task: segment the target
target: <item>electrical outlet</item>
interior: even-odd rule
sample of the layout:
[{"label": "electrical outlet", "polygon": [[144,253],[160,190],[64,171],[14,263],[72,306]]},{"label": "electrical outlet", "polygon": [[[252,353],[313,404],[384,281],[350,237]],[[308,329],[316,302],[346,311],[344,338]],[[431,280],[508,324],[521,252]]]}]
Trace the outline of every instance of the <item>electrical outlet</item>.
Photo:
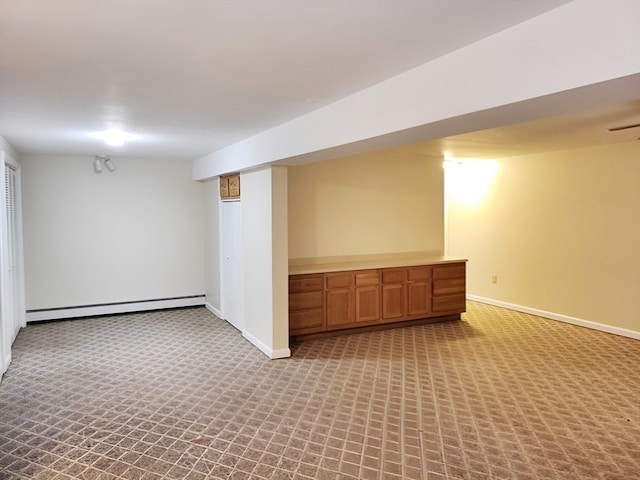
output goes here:
[{"label": "electrical outlet", "polygon": [[497,284],[497,275],[493,275],[491,278],[492,284]]}]

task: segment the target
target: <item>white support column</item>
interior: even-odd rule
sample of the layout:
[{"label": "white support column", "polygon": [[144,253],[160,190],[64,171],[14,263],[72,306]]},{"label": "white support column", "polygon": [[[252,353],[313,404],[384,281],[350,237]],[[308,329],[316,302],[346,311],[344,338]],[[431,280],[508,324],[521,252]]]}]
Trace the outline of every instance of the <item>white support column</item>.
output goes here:
[{"label": "white support column", "polygon": [[243,335],[251,342],[271,358],[282,358],[290,356],[288,341],[288,236],[287,213],[287,167],[266,167],[241,174],[242,217],[243,221],[243,284],[244,326]]}]

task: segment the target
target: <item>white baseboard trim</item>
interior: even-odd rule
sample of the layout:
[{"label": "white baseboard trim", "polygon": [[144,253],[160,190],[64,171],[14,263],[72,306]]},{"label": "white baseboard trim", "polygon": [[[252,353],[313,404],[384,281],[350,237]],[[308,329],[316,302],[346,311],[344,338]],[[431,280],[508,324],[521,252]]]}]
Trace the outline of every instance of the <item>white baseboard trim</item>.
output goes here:
[{"label": "white baseboard trim", "polygon": [[244,329],[242,332],[243,337],[247,339],[251,343],[255,346],[271,359],[287,358],[291,356],[291,352],[289,348],[283,349],[273,350],[256,337]]},{"label": "white baseboard trim", "polygon": [[640,331],[630,330],[599,323],[555,313],[519,305],[488,298],[467,294],[467,299],[473,301],[492,305],[504,308],[534,315],[583,327],[597,330],[622,336],[640,340]]},{"label": "white baseboard trim", "polygon": [[40,310],[27,312],[26,317],[27,323],[41,321],[94,316],[124,313],[130,313],[142,311],[165,309],[193,306],[200,306],[205,305],[205,295],[199,296],[169,299],[164,299],[148,301],[119,303],[91,306],[82,307],[60,308],[48,310]]},{"label": "white baseboard trim", "polygon": [[211,312],[214,315],[220,319],[223,319],[222,312],[211,304],[212,303],[206,302],[205,303],[205,308]]},{"label": "white baseboard trim", "polygon": [[2,363],[0,366],[0,383],[2,378],[4,374],[8,369],[12,359],[12,355],[10,350],[5,356],[5,358],[1,359]]},{"label": "white baseboard trim", "polygon": [[291,350],[288,348],[284,348],[286,349],[281,349],[273,350],[272,354],[271,359],[276,359],[287,358],[291,357]]},{"label": "white baseboard trim", "polygon": [[[287,358],[291,356],[290,348],[274,350],[269,347],[256,337],[246,330],[242,328],[241,332],[243,337],[271,359]],[[220,319],[226,321],[223,316],[221,311],[210,303],[205,301],[205,307],[213,314]]]}]

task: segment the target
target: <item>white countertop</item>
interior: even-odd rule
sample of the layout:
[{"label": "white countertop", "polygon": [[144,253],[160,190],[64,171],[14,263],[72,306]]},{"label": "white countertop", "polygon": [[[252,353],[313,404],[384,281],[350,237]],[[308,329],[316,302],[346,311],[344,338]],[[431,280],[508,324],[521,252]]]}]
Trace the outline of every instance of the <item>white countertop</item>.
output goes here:
[{"label": "white countertop", "polygon": [[323,257],[291,259],[289,259],[289,274],[293,275],[368,269],[401,267],[417,265],[429,265],[447,263],[453,263],[466,262],[468,259],[437,255],[427,252],[409,252],[405,253],[383,254]]}]

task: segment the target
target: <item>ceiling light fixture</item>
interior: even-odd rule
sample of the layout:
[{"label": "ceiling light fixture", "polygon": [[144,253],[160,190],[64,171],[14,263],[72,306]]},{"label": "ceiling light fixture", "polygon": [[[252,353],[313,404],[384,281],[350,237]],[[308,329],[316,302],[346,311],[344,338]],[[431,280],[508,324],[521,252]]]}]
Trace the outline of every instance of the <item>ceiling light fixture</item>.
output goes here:
[{"label": "ceiling light fixture", "polygon": [[609,132],[615,132],[623,130],[636,128],[640,127],[640,123],[636,123],[638,124],[632,124],[620,126],[609,128],[608,129]]},{"label": "ceiling light fixture", "polygon": [[100,132],[95,132],[88,134],[89,137],[102,140],[108,145],[113,146],[122,146],[125,141],[135,140],[139,138],[139,136],[128,133],[118,130],[112,130],[114,129]]},{"label": "ceiling light fixture", "polygon": [[93,163],[94,171],[94,172],[98,174],[102,172],[102,163],[103,157],[97,156],[96,155]]}]

